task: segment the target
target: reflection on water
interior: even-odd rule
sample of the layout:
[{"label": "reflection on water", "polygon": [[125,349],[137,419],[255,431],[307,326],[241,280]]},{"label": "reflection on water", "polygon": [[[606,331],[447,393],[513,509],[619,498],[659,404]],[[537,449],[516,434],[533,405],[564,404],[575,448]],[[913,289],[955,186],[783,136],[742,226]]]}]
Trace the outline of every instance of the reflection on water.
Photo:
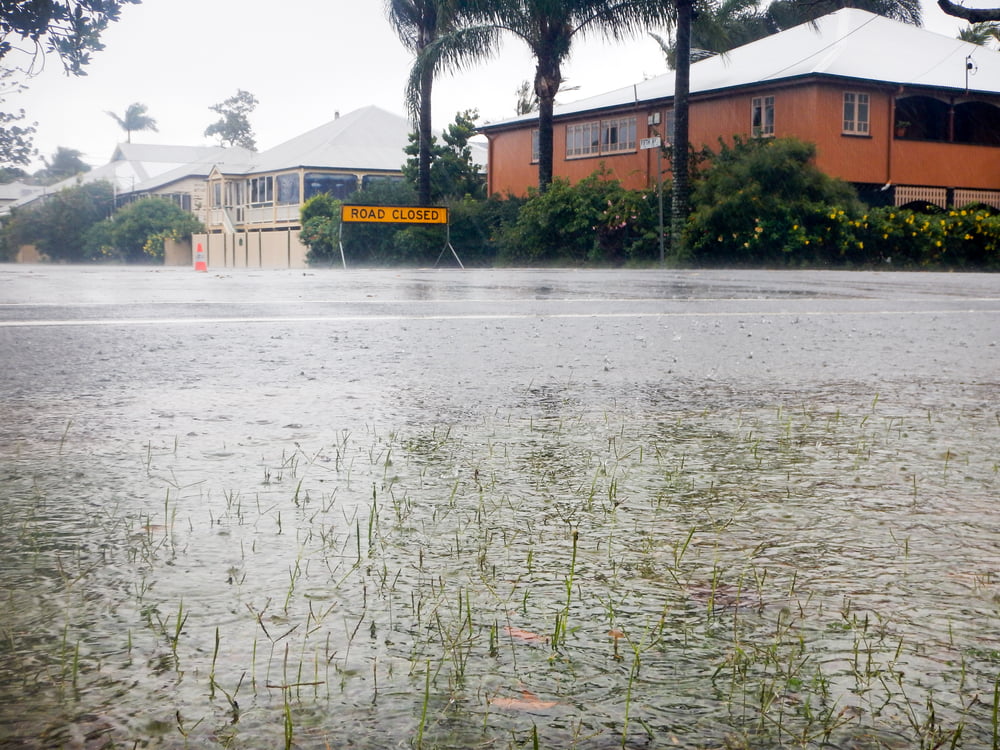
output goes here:
[{"label": "reflection on water", "polygon": [[114,429],[33,421],[42,431],[6,441],[1,455],[0,560],[4,614],[0,631],[0,747],[281,747],[531,747],[536,737],[541,747],[985,747],[995,741],[993,690],[1000,662],[1000,554],[996,534],[1000,424],[987,398],[940,410],[830,393],[788,402],[761,394],[745,398],[705,385],[697,400],[654,391],[596,402],[586,387],[529,387],[515,401],[435,418],[418,403],[397,413],[394,426],[318,431],[261,408],[253,419],[268,432],[219,440],[213,431],[116,441]]}]

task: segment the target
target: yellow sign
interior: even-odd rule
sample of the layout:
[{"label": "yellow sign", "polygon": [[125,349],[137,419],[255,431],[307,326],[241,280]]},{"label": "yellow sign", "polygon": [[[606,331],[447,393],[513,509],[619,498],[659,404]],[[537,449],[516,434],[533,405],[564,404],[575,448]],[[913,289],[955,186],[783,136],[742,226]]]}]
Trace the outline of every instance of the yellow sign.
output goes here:
[{"label": "yellow sign", "polygon": [[448,209],[444,207],[377,206],[342,205],[341,221],[346,222],[418,223],[423,224],[448,224]]}]

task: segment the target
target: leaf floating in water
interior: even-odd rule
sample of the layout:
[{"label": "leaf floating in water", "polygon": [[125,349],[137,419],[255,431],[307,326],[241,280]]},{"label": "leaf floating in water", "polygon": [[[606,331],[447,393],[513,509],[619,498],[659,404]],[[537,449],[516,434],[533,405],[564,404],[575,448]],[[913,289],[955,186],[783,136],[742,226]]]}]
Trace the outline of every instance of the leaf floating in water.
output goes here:
[{"label": "leaf floating in water", "polygon": [[558,705],[558,701],[553,701],[541,700],[534,694],[527,690],[522,690],[521,697],[517,698],[495,697],[489,701],[491,705],[501,709],[530,711],[535,710],[543,710],[552,708]]},{"label": "leaf floating in water", "polygon": [[526,642],[548,642],[549,638],[546,636],[540,635],[533,632],[510,626],[504,626],[503,632],[513,638]]}]

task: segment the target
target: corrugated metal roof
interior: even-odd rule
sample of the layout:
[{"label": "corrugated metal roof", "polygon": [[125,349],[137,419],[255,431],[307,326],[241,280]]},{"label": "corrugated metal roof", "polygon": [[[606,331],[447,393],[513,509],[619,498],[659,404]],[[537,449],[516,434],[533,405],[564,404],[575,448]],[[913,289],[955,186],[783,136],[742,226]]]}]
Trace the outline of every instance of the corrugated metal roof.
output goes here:
[{"label": "corrugated metal roof", "polygon": [[257,173],[304,167],[399,171],[407,159],[403,149],[408,145],[411,128],[408,119],[373,106],[356,110],[259,154],[247,171]]},{"label": "corrugated metal roof", "polygon": [[211,148],[204,156],[194,161],[149,178],[135,185],[133,190],[140,192],[153,190],[159,187],[190,177],[198,177],[207,178],[214,167],[219,167],[220,171],[227,172],[232,171],[239,172],[246,169],[256,158],[255,152],[238,146],[225,147],[217,146]]},{"label": "corrugated metal roof", "polygon": [[[780,81],[808,76],[825,76],[964,91],[966,87],[966,61],[970,55],[973,69],[967,79],[970,92],[1000,94],[1000,52],[876,15],[859,9],[845,8],[816,20],[762,39],[691,65],[691,94],[701,94],[754,84]],[[556,116],[671,98],[674,92],[674,76],[672,72],[556,108]],[[486,126],[482,129],[535,119],[531,117],[521,117]]]}]

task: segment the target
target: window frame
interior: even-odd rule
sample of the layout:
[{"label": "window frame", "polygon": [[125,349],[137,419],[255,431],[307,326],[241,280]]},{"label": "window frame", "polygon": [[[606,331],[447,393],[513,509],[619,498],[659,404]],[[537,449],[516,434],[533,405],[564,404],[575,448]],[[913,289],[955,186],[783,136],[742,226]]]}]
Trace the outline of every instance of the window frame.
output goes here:
[{"label": "window frame", "polygon": [[763,95],[751,98],[751,136],[757,138],[769,138],[775,136],[775,95]]},{"label": "window frame", "polygon": [[[870,94],[857,91],[845,91],[843,94],[842,127],[841,131],[842,135],[859,136],[870,136],[871,132],[871,105]],[[862,109],[864,114],[862,119]]]},{"label": "window frame", "polygon": [[633,153],[637,152],[637,119],[635,115],[626,115],[618,117],[572,123],[565,125],[566,143],[565,157],[567,160]]}]

